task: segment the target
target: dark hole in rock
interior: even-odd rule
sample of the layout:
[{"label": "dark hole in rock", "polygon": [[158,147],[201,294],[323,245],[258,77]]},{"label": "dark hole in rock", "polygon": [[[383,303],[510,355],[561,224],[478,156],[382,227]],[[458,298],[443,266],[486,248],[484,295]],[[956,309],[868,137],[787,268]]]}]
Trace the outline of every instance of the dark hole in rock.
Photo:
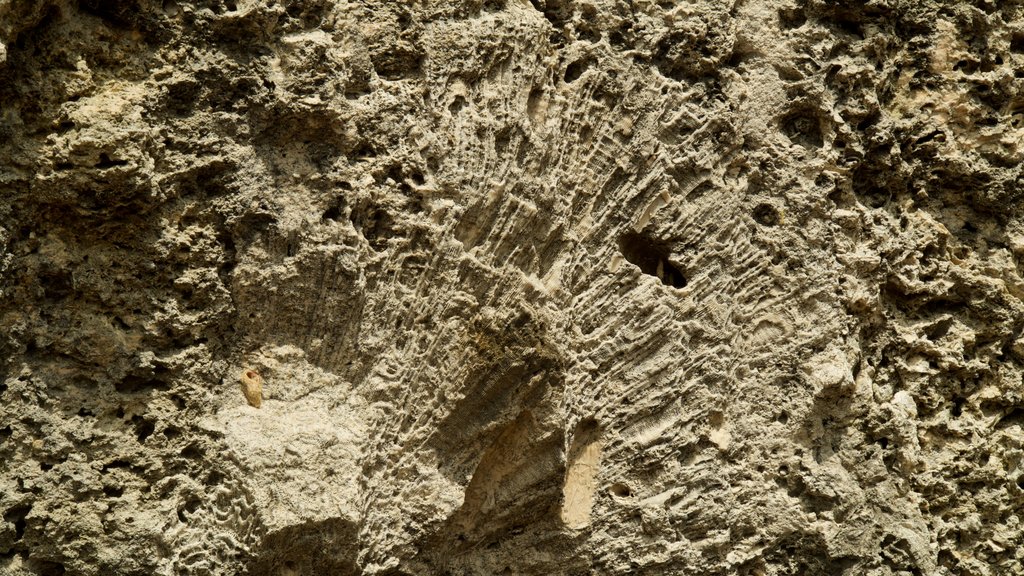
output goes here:
[{"label": "dark hole in rock", "polygon": [[99,160],[94,166],[96,169],[106,169],[126,165],[129,163],[124,160],[114,160],[106,153],[100,153]]},{"label": "dark hole in rock", "polygon": [[344,197],[339,197],[329,205],[322,215],[322,220],[327,221],[327,220],[338,221],[342,218],[342,211],[345,205],[345,201]]},{"label": "dark hole in rock", "polygon": [[789,420],[789,416],[787,412],[783,411],[784,412],[781,412],[777,418],[777,421],[782,424],[787,424]]},{"label": "dark hole in rock", "polygon": [[957,397],[953,399],[953,404],[950,410],[951,415],[955,417],[960,417],[962,413],[962,409],[965,401],[963,398]]},{"label": "dark hole in rock", "polygon": [[1,444],[11,437],[12,433],[12,429],[10,425],[0,429],[0,444]]},{"label": "dark hole in rock", "polygon": [[620,26],[619,30],[612,31],[609,35],[609,42],[613,47],[624,48],[629,46],[629,40],[627,40],[629,31],[629,26]]},{"label": "dark hole in rock", "polygon": [[1018,33],[1013,35],[1010,44],[1010,51],[1019,54],[1024,53],[1024,33]]},{"label": "dark hole in rock", "polygon": [[570,10],[572,3],[564,0],[530,0],[531,5],[537,10],[541,12],[544,16],[552,25],[555,30],[560,30],[571,16]]},{"label": "dark hole in rock", "polygon": [[373,145],[368,142],[364,142],[353,149],[351,157],[355,159],[369,158],[373,158],[377,156],[377,152]]},{"label": "dark hole in rock", "polygon": [[130,28],[140,23],[142,19],[138,6],[133,2],[112,2],[101,0],[80,0],[78,6],[80,10],[103,19],[106,23],[115,27]]},{"label": "dark hole in rock", "polygon": [[864,38],[862,27],[858,22],[840,17],[834,20],[836,27],[841,31],[856,37],[860,39]]},{"label": "dark hole in rock", "polygon": [[687,194],[685,198],[686,202],[692,202],[702,197],[715,190],[715,185],[707,179],[705,179],[691,190]]},{"label": "dark hole in rock", "polygon": [[806,16],[801,8],[784,8],[779,10],[778,15],[780,24],[783,29],[791,29],[798,28],[804,25],[807,20]]},{"label": "dark hole in rock", "polygon": [[946,140],[945,134],[941,130],[937,130],[929,133],[919,138],[915,141],[915,145],[921,145],[932,141],[943,142]]},{"label": "dark hole in rock", "polygon": [[403,183],[405,178],[403,166],[400,164],[394,164],[388,168],[388,169],[384,174],[382,179],[374,178],[380,183],[389,179],[395,183]]},{"label": "dark hole in rock", "polygon": [[957,62],[953,67],[954,71],[961,71],[968,74],[972,74],[977,71],[978,65],[976,62],[970,61],[965,59]]},{"label": "dark hole in rock", "polygon": [[155,425],[153,422],[136,415],[132,417],[131,421],[135,424],[136,435],[140,443],[144,443],[147,438],[152,435],[155,429]]},{"label": "dark hole in rock", "polygon": [[1023,474],[1019,476],[1018,477],[1016,483],[1018,487],[1022,490],[1024,490],[1024,474]]},{"label": "dark hole in rock", "polygon": [[857,124],[857,129],[860,131],[864,131],[873,125],[878,122],[881,117],[880,113],[874,112],[867,116]]},{"label": "dark hole in rock", "polygon": [[13,524],[15,528],[15,541],[20,540],[24,534],[26,526],[26,521],[25,519],[31,510],[31,505],[14,506],[4,514],[4,520],[9,523]]},{"label": "dark hole in rock", "polygon": [[888,438],[883,437],[878,440],[877,439],[877,444],[884,450],[888,448],[889,442]]},{"label": "dark hole in rock", "polygon": [[52,267],[43,269],[39,273],[39,281],[43,289],[44,295],[47,299],[59,300],[71,295],[74,291],[74,284],[71,271],[63,268]]},{"label": "dark hole in rock", "polygon": [[200,499],[189,499],[182,507],[178,509],[177,514],[178,517],[181,522],[187,522],[187,518],[186,514],[193,514],[200,507],[201,503]]},{"label": "dark hole in rock", "polygon": [[[925,333],[929,339],[934,341],[942,338],[947,335],[953,323],[953,318],[947,318],[934,323],[931,327],[926,328]],[[964,401],[957,397],[954,401],[955,402],[959,401],[961,405]]]},{"label": "dark hole in rock", "polygon": [[619,247],[626,260],[640,268],[643,273],[659,278],[663,284],[677,288],[684,288],[687,283],[683,272],[669,260],[670,250],[666,243],[652,239],[642,234],[630,232],[619,238]]},{"label": "dark hole in rock", "polygon": [[946,549],[942,549],[944,550],[940,550],[938,554],[939,564],[947,568],[955,568],[959,565],[959,561],[953,553]]},{"label": "dark hole in rock", "polygon": [[115,383],[115,389],[118,393],[125,394],[147,393],[166,390],[170,388],[169,383],[150,377],[145,377],[130,375]]},{"label": "dark hole in rock", "polygon": [[795,498],[800,496],[805,493],[807,489],[807,485],[802,477],[798,475],[794,475],[790,480],[790,484],[787,490],[788,495]]},{"label": "dark hole in rock", "polygon": [[466,107],[467,103],[466,99],[460,95],[456,95],[452,102],[448,107],[450,112],[453,116],[458,115],[458,113]]},{"label": "dark hole in rock", "polygon": [[568,65],[564,75],[564,79],[566,83],[571,83],[580,78],[589,66],[589,62],[583,59],[574,62]]},{"label": "dark hole in rock", "polygon": [[372,55],[371,60],[375,70],[380,77],[387,80],[400,80],[419,76],[422,71],[425,55],[417,49],[407,46],[394,46],[387,50],[382,50]]},{"label": "dark hole in rock", "polygon": [[106,472],[112,469],[116,469],[127,468],[131,466],[130,462],[123,460],[114,460],[106,464],[101,468],[102,472]]},{"label": "dark hole in rock", "polygon": [[[578,22],[575,27],[576,36],[579,40],[583,40],[595,44],[600,42],[602,37],[600,28],[594,25],[592,20],[587,20],[584,15],[584,20]],[[589,6],[585,6],[585,8],[590,8]]]},{"label": "dark hole in rock", "polygon": [[120,498],[123,494],[124,490],[122,487],[114,486],[105,486],[103,489],[103,494],[109,498]]},{"label": "dark hole in rock", "polygon": [[371,207],[365,210],[359,211],[353,210],[351,217],[354,227],[363,235],[374,250],[380,252],[386,248],[387,242],[392,235],[393,220],[389,213],[382,209]]},{"label": "dark hole in rock", "polygon": [[626,485],[622,483],[616,483],[609,487],[609,492],[614,496],[622,498],[630,497],[632,494],[631,489]]},{"label": "dark hole in rock", "polygon": [[820,148],[824,142],[819,121],[814,111],[807,109],[800,109],[789,114],[782,119],[781,126],[783,132],[794,143],[807,147]]},{"label": "dark hole in rock", "polygon": [[762,203],[755,207],[753,211],[753,217],[759,224],[770,227],[778,225],[781,219],[779,212],[772,204]]},{"label": "dark hole in rock", "polygon": [[66,568],[62,563],[53,561],[37,559],[32,559],[29,564],[32,568],[34,572],[40,576],[63,576],[66,572]]},{"label": "dark hole in rock", "polygon": [[1000,429],[1012,426],[1019,426],[1024,428],[1024,407],[1015,407],[999,419],[996,425],[996,428]]}]

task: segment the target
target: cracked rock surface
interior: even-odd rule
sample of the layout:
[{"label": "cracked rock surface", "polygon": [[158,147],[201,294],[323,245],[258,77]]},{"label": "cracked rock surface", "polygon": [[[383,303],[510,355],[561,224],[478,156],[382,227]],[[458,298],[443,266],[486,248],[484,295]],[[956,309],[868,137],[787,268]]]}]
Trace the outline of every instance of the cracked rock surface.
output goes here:
[{"label": "cracked rock surface", "polygon": [[712,575],[1006,575],[1024,571],[1024,3],[988,0],[0,0],[0,574],[13,576],[649,574]]}]

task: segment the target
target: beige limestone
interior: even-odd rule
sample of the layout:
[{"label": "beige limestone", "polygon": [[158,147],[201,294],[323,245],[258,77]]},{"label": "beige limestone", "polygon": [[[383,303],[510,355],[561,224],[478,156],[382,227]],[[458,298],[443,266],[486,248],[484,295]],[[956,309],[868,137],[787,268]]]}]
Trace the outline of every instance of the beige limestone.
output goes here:
[{"label": "beige limestone", "polygon": [[[995,575],[1024,574],[1024,306],[1021,148],[1024,111],[1024,6],[1012,1],[825,0],[0,0],[0,575],[488,575],[492,574]],[[248,401],[239,388],[244,369],[260,375],[263,389]]]}]

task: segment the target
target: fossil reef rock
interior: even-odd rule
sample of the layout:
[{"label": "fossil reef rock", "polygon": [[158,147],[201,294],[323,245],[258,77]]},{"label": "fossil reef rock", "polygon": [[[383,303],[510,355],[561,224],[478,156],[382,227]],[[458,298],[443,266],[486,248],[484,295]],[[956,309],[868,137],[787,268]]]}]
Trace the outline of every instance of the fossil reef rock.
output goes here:
[{"label": "fossil reef rock", "polygon": [[1024,573],[1024,174],[1024,4],[1015,0],[0,0],[0,575],[268,575],[1003,575]]}]

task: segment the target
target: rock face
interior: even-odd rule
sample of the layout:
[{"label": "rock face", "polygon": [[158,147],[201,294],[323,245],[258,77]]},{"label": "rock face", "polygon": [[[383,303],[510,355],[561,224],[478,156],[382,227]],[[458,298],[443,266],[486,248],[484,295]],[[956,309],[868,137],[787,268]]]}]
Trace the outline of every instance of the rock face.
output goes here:
[{"label": "rock face", "polygon": [[999,575],[1024,573],[1024,176],[1024,5],[986,0],[351,0],[0,0],[0,575],[475,575],[480,574]]}]

